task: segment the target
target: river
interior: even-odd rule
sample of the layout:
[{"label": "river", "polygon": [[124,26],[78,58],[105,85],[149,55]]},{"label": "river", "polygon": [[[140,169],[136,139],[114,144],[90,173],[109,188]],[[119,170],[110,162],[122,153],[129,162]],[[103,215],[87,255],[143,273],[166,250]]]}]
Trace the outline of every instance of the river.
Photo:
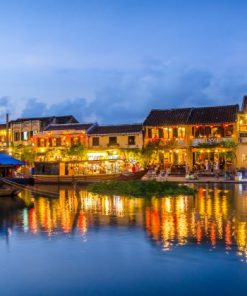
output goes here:
[{"label": "river", "polygon": [[[211,295],[244,295],[247,289],[247,187],[240,184],[234,185],[198,185],[198,193],[194,196],[182,196],[158,198],[138,198],[92,194],[83,189],[75,193],[72,188],[59,188],[59,198],[47,198],[40,196],[32,196],[27,192],[23,192],[19,195],[28,203],[33,202],[33,208],[18,210],[9,210],[0,207],[0,269],[1,295]],[[58,190],[52,187],[45,190]]]}]

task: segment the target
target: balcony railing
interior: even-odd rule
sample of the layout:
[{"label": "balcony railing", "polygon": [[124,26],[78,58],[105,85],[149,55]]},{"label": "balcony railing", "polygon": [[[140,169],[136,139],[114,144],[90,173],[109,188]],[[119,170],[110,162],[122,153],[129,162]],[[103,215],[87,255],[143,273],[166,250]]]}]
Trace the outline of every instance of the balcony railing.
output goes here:
[{"label": "balcony railing", "polygon": [[229,137],[219,137],[215,138],[211,137],[213,138],[209,137],[211,138],[196,138],[192,140],[192,146],[196,147],[197,146],[201,144],[205,144],[212,145],[220,143],[229,141],[233,141],[233,138]]},{"label": "balcony railing", "polygon": [[159,142],[159,146],[161,147],[174,146],[184,146],[186,145],[186,141],[185,138],[179,138],[163,139],[161,138],[157,139],[153,139],[147,138],[149,139],[145,139],[145,144],[148,144],[150,141],[151,143],[157,141]]}]

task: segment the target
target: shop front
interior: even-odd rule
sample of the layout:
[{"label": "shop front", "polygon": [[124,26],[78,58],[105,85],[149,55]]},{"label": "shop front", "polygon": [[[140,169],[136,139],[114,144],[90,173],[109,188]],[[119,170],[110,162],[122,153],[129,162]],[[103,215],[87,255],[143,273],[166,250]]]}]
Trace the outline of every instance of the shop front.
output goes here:
[{"label": "shop front", "polygon": [[234,150],[232,149],[219,148],[215,149],[214,148],[206,149],[193,148],[192,150],[193,160],[193,167],[195,170],[212,172],[219,171],[230,171],[234,169],[235,165],[235,160],[236,158]]}]

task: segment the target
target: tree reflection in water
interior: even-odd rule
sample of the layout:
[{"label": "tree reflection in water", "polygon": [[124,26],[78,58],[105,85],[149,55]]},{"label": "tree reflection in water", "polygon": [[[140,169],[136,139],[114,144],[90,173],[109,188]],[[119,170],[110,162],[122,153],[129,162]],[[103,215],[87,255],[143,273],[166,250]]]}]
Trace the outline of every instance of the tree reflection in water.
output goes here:
[{"label": "tree reflection in water", "polygon": [[243,260],[247,260],[247,190],[242,185],[224,186],[218,187],[206,185],[198,187],[198,192],[196,196],[182,196],[158,198],[154,197],[150,199],[100,195],[89,193],[84,189],[76,193],[72,188],[59,190],[60,199],[50,199],[42,197],[31,197],[28,192],[21,193],[21,198],[28,200],[33,199],[35,208],[27,209],[7,214],[0,211],[1,234],[8,234],[14,231],[21,231],[33,235],[47,234],[47,236],[72,235],[76,232],[80,233],[84,240],[87,236],[87,232],[97,228],[121,226],[126,227],[138,227],[144,229],[149,239],[164,251],[171,251],[176,247],[188,244],[205,245],[212,249],[217,248],[218,245],[224,246],[226,252],[235,251]]}]

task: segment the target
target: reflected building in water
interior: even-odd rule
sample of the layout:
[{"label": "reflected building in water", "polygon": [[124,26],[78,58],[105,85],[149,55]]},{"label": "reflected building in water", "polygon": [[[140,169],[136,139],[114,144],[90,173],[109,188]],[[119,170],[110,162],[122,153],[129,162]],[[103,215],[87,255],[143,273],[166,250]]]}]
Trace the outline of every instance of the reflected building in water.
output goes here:
[{"label": "reflected building in water", "polygon": [[247,189],[242,185],[236,185],[231,188],[227,187],[199,187],[197,196],[184,196],[155,198],[134,198],[93,194],[83,190],[76,193],[71,189],[61,189],[59,199],[50,199],[42,197],[36,198],[30,197],[28,193],[23,193],[21,198],[28,199],[32,198],[34,202],[34,207],[17,213],[1,219],[2,230],[5,226],[34,235],[45,235],[49,236],[70,235],[76,232],[81,234],[84,239],[89,231],[105,227],[131,227],[144,230],[148,239],[165,251],[172,251],[174,247],[190,244],[200,245],[207,244],[211,250],[220,246],[227,252],[237,249],[238,254],[247,259]]}]

